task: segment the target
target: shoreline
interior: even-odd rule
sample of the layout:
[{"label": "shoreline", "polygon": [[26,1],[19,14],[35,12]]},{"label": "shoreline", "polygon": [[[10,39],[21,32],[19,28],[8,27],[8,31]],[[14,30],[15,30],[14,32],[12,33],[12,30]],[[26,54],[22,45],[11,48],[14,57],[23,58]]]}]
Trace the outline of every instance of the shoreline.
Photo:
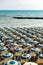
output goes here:
[{"label": "shoreline", "polygon": [[15,24],[0,24],[0,27],[16,27],[14,28],[19,27],[23,28],[24,27],[29,28],[33,27],[31,28],[39,28],[37,27],[43,28],[43,24],[41,27],[41,25],[37,26],[38,25],[34,26],[36,25],[30,25],[26,24],[28,25],[24,24],[26,25],[18,24],[19,25]]},{"label": "shoreline", "polygon": [[6,19],[1,18],[3,19],[0,19],[0,27],[12,27],[10,26],[15,27],[43,27],[43,19],[10,19],[10,18],[8,19],[4,18]]}]

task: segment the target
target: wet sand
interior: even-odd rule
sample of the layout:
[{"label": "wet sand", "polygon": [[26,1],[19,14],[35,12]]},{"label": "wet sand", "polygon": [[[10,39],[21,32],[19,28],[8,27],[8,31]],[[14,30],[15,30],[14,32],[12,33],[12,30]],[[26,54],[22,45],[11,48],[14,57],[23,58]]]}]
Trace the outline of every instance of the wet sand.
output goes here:
[{"label": "wet sand", "polygon": [[41,20],[37,19],[39,20],[35,19],[14,19],[11,18],[7,19],[0,19],[0,28],[1,26],[6,27],[4,26],[8,27],[12,27],[10,26],[15,27],[43,27],[43,20],[39,19]]}]

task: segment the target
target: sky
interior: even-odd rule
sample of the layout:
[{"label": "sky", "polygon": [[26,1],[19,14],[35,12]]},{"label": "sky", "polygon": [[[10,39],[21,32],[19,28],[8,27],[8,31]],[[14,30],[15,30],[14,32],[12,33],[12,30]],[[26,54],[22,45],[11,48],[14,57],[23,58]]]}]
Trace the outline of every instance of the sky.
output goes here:
[{"label": "sky", "polygon": [[0,0],[0,10],[43,10],[43,0]]}]

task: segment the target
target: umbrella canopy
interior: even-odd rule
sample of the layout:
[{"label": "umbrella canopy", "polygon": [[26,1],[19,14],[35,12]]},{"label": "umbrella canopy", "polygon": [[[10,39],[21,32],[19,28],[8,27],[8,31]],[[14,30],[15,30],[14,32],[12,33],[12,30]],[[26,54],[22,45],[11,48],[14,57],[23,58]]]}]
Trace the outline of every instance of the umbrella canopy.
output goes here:
[{"label": "umbrella canopy", "polygon": [[35,41],[31,41],[33,42],[30,42],[30,44],[37,44],[39,42]]},{"label": "umbrella canopy", "polygon": [[17,46],[19,44],[15,43],[11,43],[10,46]]},{"label": "umbrella canopy", "polygon": [[39,57],[42,58],[43,58],[43,54],[40,54]]},{"label": "umbrella canopy", "polygon": [[9,48],[4,47],[0,47],[0,52],[5,51]]},{"label": "umbrella canopy", "polygon": [[36,46],[43,48],[43,44],[39,44]]},{"label": "umbrella canopy", "polygon": [[8,38],[6,35],[3,35],[2,40],[4,40]]},{"label": "umbrella canopy", "polygon": [[21,58],[24,59],[30,59],[32,57],[28,54],[25,53],[21,55]]},{"label": "umbrella canopy", "polygon": [[3,44],[1,41],[0,46],[4,46],[4,42]]},{"label": "umbrella canopy", "polygon": [[24,40],[25,42],[32,41],[32,39],[30,38],[25,38]]},{"label": "umbrella canopy", "polygon": [[3,65],[21,65],[21,63],[15,60],[10,60]]},{"label": "umbrella canopy", "polygon": [[13,57],[13,54],[9,52],[9,53],[2,55],[3,58],[9,58]]},{"label": "umbrella canopy", "polygon": [[37,48],[30,48],[30,51],[38,53],[40,53],[38,52],[42,51]]},{"label": "umbrella canopy", "polygon": [[13,42],[13,40],[9,40],[11,39],[7,40],[5,41],[7,42]]},{"label": "umbrella canopy", "polygon": [[41,41],[43,39],[41,38],[36,38],[37,41]]},{"label": "umbrella canopy", "polygon": [[31,46],[31,44],[27,43],[22,44],[25,46]]},{"label": "umbrella canopy", "polygon": [[20,52],[24,49],[20,48],[15,48],[14,51],[16,52]]}]

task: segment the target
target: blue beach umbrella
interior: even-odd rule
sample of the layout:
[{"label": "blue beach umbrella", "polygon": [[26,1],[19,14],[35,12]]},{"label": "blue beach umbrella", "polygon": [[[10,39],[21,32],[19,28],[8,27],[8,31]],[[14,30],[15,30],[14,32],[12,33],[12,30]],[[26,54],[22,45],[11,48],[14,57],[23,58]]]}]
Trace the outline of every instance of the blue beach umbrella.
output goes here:
[{"label": "blue beach umbrella", "polygon": [[25,53],[21,55],[21,58],[24,59],[30,59],[32,57],[28,54]]},{"label": "blue beach umbrella", "polygon": [[37,48],[30,48],[30,51],[38,53],[41,51]]},{"label": "blue beach umbrella", "polygon": [[13,57],[13,54],[9,52],[10,53],[4,54],[1,56],[4,58],[9,58]]},{"label": "blue beach umbrella", "polygon": [[17,46],[19,44],[15,43],[11,43],[10,46]]},{"label": "blue beach umbrella", "polygon": [[25,46],[31,46],[31,44],[27,43],[22,44]]},{"label": "blue beach umbrella", "polygon": [[41,54],[40,53],[39,58],[43,58],[43,54]]},{"label": "blue beach umbrella", "polygon": [[33,42],[30,42],[30,44],[37,44],[39,42],[35,41],[31,41]]},{"label": "blue beach umbrella", "polygon": [[20,52],[24,49],[20,48],[15,48],[14,51],[16,52]]},{"label": "blue beach umbrella", "polygon": [[25,38],[24,41],[27,42],[30,40],[33,40],[30,38]]},{"label": "blue beach umbrella", "polygon": [[42,38],[43,40],[43,36],[39,36]]},{"label": "blue beach umbrella", "polygon": [[8,48],[4,47],[0,47],[0,52],[8,50]]},{"label": "blue beach umbrella", "polygon": [[0,46],[4,46],[4,42],[3,44],[1,41]]},{"label": "blue beach umbrella", "polygon": [[9,38],[5,35],[3,35],[2,40]]},{"label": "blue beach umbrella", "polygon": [[43,48],[43,44],[39,44],[36,46]]},{"label": "blue beach umbrella", "polygon": [[6,42],[13,42],[13,40],[6,40]]},{"label": "blue beach umbrella", "polygon": [[41,41],[43,39],[41,38],[36,38],[37,41]]},{"label": "blue beach umbrella", "polygon": [[3,65],[21,65],[21,63],[15,60],[10,60]]}]

